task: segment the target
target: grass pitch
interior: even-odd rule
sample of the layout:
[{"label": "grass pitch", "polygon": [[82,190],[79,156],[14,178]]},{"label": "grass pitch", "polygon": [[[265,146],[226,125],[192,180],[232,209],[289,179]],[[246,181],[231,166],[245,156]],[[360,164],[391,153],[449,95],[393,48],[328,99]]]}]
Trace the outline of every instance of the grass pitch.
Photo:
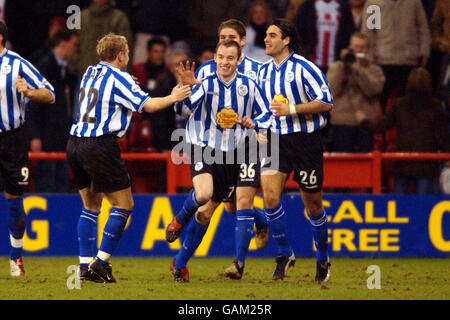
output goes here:
[{"label": "grass pitch", "polygon": [[[295,267],[289,271],[288,277],[281,281],[270,280],[275,266],[274,259],[247,258],[243,280],[230,280],[219,275],[231,264],[232,258],[194,258],[189,263],[190,283],[174,283],[173,278],[169,271],[170,258],[116,258],[112,260],[114,274],[118,282],[113,284],[82,283],[81,289],[68,290],[67,281],[70,275],[66,273],[68,266],[79,263],[75,257],[64,258],[25,257],[26,277],[14,278],[9,277],[9,262],[7,257],[2,257],[0,277],[0,299],[5,300],[41,299],[50,300],[58,299],[69,300],[73,299],[92,300],[124,299],[177,300],[193,299],[216,300],[267,300],[340,299],[450,299],[450,285],[449,281],[450,259],[376,258],[331,258],[331,280],[324,284],[313,283],[315,272],[315,259],[298,258]],[[368,265],[379,265],[381,272],[381,289],[367,289],[367,280],[370,275],[366,273]]]}]

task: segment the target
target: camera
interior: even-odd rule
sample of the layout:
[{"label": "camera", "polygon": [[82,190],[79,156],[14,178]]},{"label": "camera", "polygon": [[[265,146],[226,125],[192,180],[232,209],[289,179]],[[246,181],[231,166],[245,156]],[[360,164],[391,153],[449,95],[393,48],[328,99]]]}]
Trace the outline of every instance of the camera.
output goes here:
[{"label": "camera", "polygon": [[349,50],[347,54],[346,53],[342,60],[345,64],[351,64],[355,62],[356,62],[356,55],[352,52],[354,51]]}]

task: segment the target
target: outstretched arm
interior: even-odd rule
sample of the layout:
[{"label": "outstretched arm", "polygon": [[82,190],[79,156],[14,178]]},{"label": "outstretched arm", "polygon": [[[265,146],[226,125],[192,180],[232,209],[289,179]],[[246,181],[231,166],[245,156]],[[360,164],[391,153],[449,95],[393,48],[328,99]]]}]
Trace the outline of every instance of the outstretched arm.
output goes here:
[{"label": "outstretched arm", "polygon": [[190,86],[185,86],[178,84],[172,90],[171,94],[165,97],[161,97],[151,98],[146,101],[143,107],[143,110],[150,113],[158,111],[173,105],[174,103],[182,101],[188,97],[189,97],[191,90]]}]

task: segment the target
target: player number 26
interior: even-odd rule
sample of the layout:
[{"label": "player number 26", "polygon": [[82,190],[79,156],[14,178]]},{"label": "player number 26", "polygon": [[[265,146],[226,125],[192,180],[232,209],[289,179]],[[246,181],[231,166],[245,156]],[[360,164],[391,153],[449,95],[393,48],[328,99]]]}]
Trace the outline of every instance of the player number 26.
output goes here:
[{"label": "player number 26", "polygon": [[315,174],[315,170],[312,170],[310,174],[309,175],[309,180],[308,177],[308,172],[306,171],[300,171],[299,174],[301,178],[301,183],[307,185],[315,185],[317,182],[317,178]]}]

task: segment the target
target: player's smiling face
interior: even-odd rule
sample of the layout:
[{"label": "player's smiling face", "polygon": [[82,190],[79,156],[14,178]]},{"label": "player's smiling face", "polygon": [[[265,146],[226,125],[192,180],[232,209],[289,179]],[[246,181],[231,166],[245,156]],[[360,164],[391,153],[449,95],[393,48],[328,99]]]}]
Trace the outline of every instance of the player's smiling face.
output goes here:
[{"label": "player's smiling face", "polygon": [[278,27],[274,25],[270,25],[266,32],[266,36],[264,40],[265,46],[265,50],[266,54],[271,56],[274,57],[281,54],[286,48],[289,43],[289,38],[282,39],[282,35],[281,31]]},{"label": "player's smiling face", "polygon": [[228,81],[232,79],[236,71],[238,65],[240,61],[240,57],[238,57],[238,50],[235,46],[227,47],[222,45],[217,49],[217,53],[215,55],[215,61],[217,65],[217,72],[220,78],[225,81]]},{"label": "player's smiling face", "polygon": [[229,28],[224,28],[220,31],[219,36],[219,42],[228,39],[236,41],[242,48],[244,46],[246,41],[246,37],[241,38],[239,34],[235,29]]}]

